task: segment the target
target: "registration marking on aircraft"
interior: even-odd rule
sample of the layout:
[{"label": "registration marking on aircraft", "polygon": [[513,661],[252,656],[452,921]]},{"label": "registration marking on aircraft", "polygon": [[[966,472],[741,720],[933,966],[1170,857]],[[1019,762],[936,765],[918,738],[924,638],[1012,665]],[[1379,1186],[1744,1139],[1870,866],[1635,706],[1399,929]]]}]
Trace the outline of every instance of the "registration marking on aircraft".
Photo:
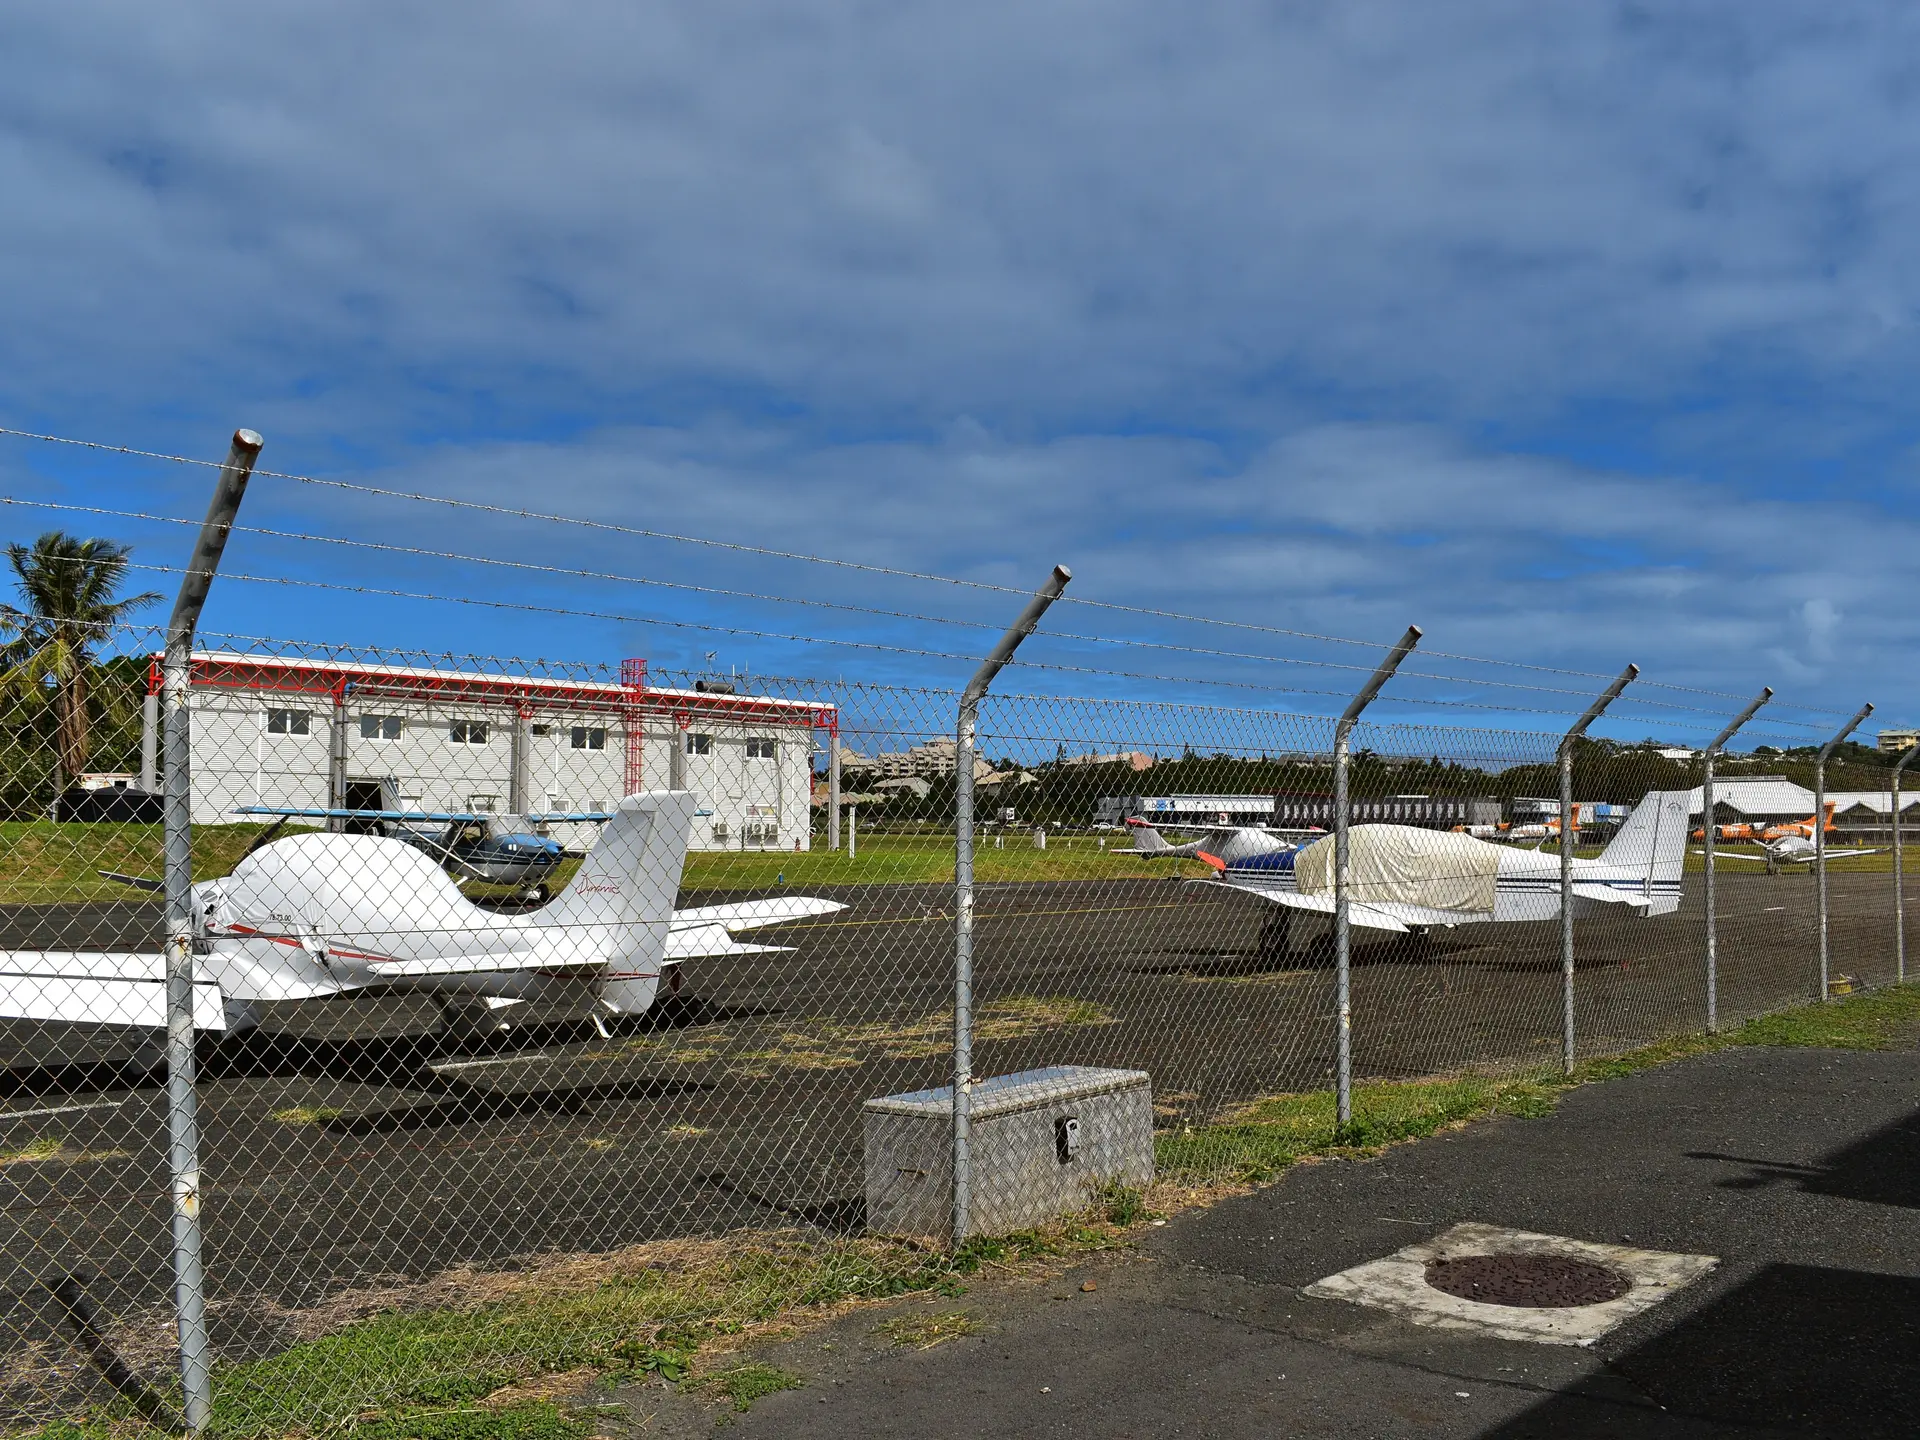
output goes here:
[{"label": "registration marking on aircraft", "polygon": [[33,1109],[21,1111],[0,1111],[0,1123],[29,1118],[40,1118],[105,1109],[118,1109],[130,1102],[125,1099],[107,1102],[96,1102],[78,1105]]}]

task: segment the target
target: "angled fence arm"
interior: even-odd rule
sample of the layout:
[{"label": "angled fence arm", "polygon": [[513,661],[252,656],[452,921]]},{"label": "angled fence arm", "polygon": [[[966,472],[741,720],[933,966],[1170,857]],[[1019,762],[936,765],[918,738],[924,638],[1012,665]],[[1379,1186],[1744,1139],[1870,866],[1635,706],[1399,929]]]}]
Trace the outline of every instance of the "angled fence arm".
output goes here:
[{"label": "angled fence arm", "polygon": [[1717,923],[1714,858],[1715,840],[1713,817],[1714,797],[1714,760],[1720,750],[1773,695],[1770,686],[1762,690],[1704,750],[1702,792],[1703,892],[1705,943],[1706,1016],[1708,1032],[1718,1030],[1717,995]]},{"label": "angled fence arm", "polygon": [[951,1126],[952,1130],[952,1243],[956,1249],[965,1242],[971,1230],[972,1196],[970,1105],[972,1081],[972,950],[974,887],[974,759],[979,704],[992,682],[1071,580],[1071,570],[1058,564],[968,682],[959,704],[956,728],[955,1001]]},{"label": "angled fence arm", "polygon": [[1896,981],[1905,982],[1904,868],[1903,859],[1903,833],[1901,811],[1901,790],[1902,774],[1907,765],[1920,754],[1920,744],[1909,744],[1892,770],[1890,797],[1893,853],[1896,967]]},{"label": "angled fence arm", "polygon": [[1337,1019],[1336,1088],[1338,1124],[1347,1126],[1352,1120],[1349,857],[1350,843],[1350,806],[1349,779],[1351,735],[1361,715],[1423,637],[1419,626],[1410,626],[1336,723],[1334,740],[1336,1004]]},{"label": "angled fence arm", "polygon": [[1826,840],[1825,770],[1831,754],[1875,709],[1869,701],[1817,752],[1815,768],[1815,804],[1814,823],[1817,914],[1817,930],[1819,961],[1820,996],[1823,1001],[1830,996],[1829,913],[1827,879],[1825,870]]},{"label": "angled fence arm", "polygon": [[191,865],[190,689],[192,644],[198,621],[263,440],[244,428],[235,433],[168,623],[163,661],[164,737],[164,886],[167,935],[165,955],[167,1087],[175,1302],[186,1426],[198,1436],[211,1420],[211,1378],[200,1218],[201,1205],[194,1014],[194,924]]},{"label": "angled fence arm", "polygon": [[1560,790],[1560,905],[1563,1018],[1563,1069],[1569,1075],[1575,1067],[1575,1032],[1573,884],[1573,838],[1577,831],[1572,785],[1572,761],[1574,745],[1640,672],[1637,664],[1630,664],[1562,737],[1557,754]]}]

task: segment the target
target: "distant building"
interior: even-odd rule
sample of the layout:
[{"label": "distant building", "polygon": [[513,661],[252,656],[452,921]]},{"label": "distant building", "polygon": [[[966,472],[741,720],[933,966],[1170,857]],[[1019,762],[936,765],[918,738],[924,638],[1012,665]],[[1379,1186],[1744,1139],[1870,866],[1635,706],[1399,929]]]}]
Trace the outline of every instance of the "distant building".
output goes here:
[{"label": "distant building", "polygon": [[[193,823],[228,824],[242,806],[410,810],[518,814],[609,810],[625,795],[650,788],[690,789],[701,799],[692,849],[805,849],[809,842],[811,761],[815,729],[830,732],[837,718],[833,706],[759,696],[653,687],[640,660],[622,663],[619,681],[567,679],[225,653],[196,653],[191,663]],[[589,847],[599,835],[594,822],[553,823],[552,834],[570,847]],[[156,747],[158,706],[149,705],[142,768]]]},{"label": "distant building", "polygon": [[[954,776],[957,768],[957,742],[950,738],[936,738],[901,752],[880,752],[871,757],[860,757],[854,752],[842,750],[842,771],[858,770],[870,776],[886,778]],[[976,754],[973,773],[977,782],[995,775],[990,764]]]},{"label": "distant building", "polygon": [[1275,797],[1269,795],[1210,795],[1112,796],[1102,797],[1095,803],[1094,824],[1118,825],[1132,816],[1168,826],[1260,825],[1272,823]]},{"label": "distant building", "polygon": [[[1714,789],[1716,819],[1721,823],[1744,821],[1762,821],[1773,823],[1806,819],[1814,813],[1814,797],[1811,791],[1781,776],[1760,776],[1716,778]],[[1689,795],[1689,814],[1698,816],[1702,804],[1702,789],[1696,786]]]},{"label": "distant building", "polygon": [[1102,754],[1092,754],[1068,757],[1061,763],[1066,766],[1075,767],[1102,765],[1124,765],[1133,771],[1140,772],[1151,768],[1155,761],[1153,755],[1143,752],[1134,751]]},{"label": "distant building", "polygon": [[1920,743],[1920,730],[1911,729],[1880,730],[1877,739],[1877,748],[1881,753],[1895,754],[1902,753]]}]

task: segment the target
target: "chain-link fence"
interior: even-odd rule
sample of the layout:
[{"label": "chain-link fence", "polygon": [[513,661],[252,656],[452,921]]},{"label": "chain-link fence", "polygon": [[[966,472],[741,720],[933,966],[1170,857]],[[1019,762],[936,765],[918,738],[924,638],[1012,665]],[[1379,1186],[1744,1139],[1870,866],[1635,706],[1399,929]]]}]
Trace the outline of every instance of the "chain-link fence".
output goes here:
[{"label": "chain-link fence", "polygon": [[[199,1188],[217,1429],[246,1434],[315,1427],[391,1403],[473,1399],[541,1370],[673,1370],[675,1325],[752,1317],[819,1291],[823,1252],[842,1294],[923,1282],[951,1237],[959,692],[844,681],[731,681],[625,664],[525,665],[201,637],[188,669]],[[1613,1054],[1706,1024],[1702,827],[1718,825],[1718,1007],[1723,1024],[1819,994],[1811,866],[1759,847],[1814,815],[1804,778],[1723,757],[1712,817],[1698,813],[1696,760],[1588,739],[1572,746],[1574,813],[1561,825],[1559,734],[1362,723],[1351,733],[1349,861],[1335,866],[1334,720],[1269,709],[1012,693],[984,697],[973,750],[972,1054],[974,1229],[1013,1225],[1154,1172],[1198,1183],[1246,1176],[1245,1124],[1264,1100],[1336,1085],[1339,976],[1349,976],[1353,1079],[1372,1081],[1558,1071],[1565,1037],[1561,886],[1576,900],[1572,1007],[1577,1055]],[[161,634],[97,627],[58,650],[15,651],[0,698],[4,1127],[6,1404],[16,1426],[82,1410],[164,1420],[179,1403],[164,1003]],[[1828,777],[1833,990],[1886,984],[1897,970],[1883,772],[1860,765]],[[921,1239],[889,1250],[864,1237],[896,1230]],[[1343,907],[1351,930],[1344,965],[1333,932]]]}]

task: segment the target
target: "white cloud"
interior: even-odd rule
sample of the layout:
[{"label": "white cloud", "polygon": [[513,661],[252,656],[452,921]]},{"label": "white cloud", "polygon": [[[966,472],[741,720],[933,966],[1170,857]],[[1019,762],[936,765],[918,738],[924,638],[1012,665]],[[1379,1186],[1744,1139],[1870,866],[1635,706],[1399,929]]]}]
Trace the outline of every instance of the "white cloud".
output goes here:
[{"label": "white cloud", "polygon": [[[1078,559],[1086,587],[1310,629],[1387,636],[1420,615],[1455,648],[1607,668],[1628,656],[1739,689],[1790,666],[1805,686],[1867,685],[1907,633],[1895,579],[1914,542],[1905,401],[1915,385],[1920,126],[1906,69],[1920,21],[1907,9],[1398,3],[901,5],[579,4],[560,14],[489,0],[439,12],[358,2],[302,13],[223,0],[182,11],[85,0],[9,9],[0,30],[0,412],[56,428],[194,449],[240,418],[267,431],[275,464],[376,475],[622,519],[1027,582],[1055,558]],[[491,524],[447,526],[447,542],[565,554],[554,534]],[[383,511],[302,499],[338,523],[393,524]]]}]

